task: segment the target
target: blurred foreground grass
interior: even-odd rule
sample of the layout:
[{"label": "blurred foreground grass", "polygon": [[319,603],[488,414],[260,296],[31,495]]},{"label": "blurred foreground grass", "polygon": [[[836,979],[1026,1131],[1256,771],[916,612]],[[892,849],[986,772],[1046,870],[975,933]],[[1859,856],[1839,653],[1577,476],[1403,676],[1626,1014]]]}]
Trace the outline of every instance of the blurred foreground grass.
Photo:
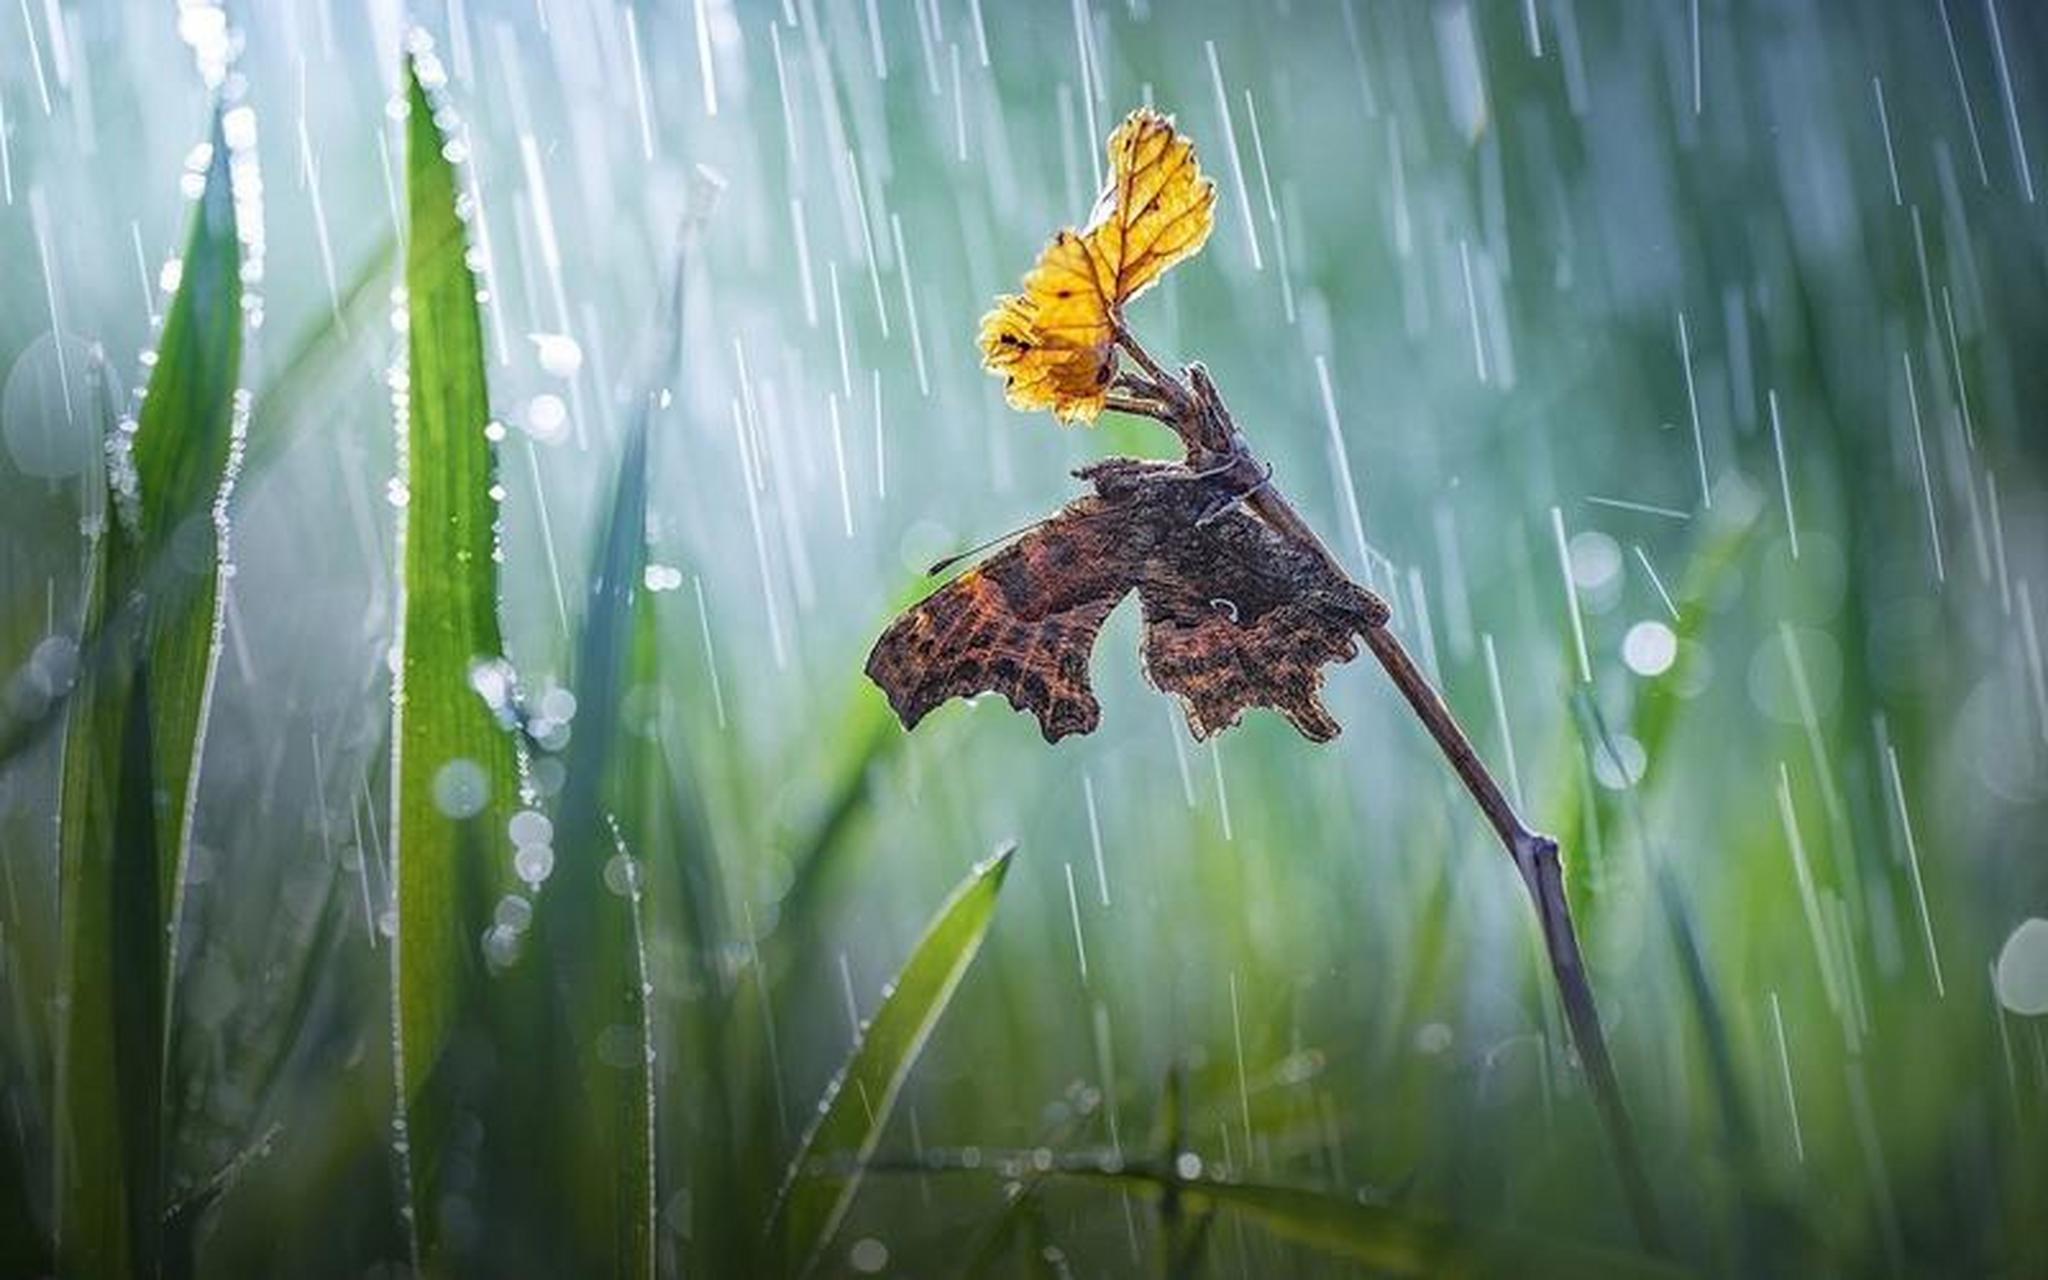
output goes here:
[{"label": "blurred foreground grass", "polygon": [[[1334,673],[1341,742],[1316,750],[1264,717],[1199,748],[1135,675],[1133,619],[1113,618],[1097,661],[1104,728],[1051,751],[999,702],[949,710],[907,738],[857,675],[868,642],[927,561],[1054,506],[1076,461],[1169,444],[1128,421],[1067,435],[1005,411],[967,341],[975,316],[1093,191],[1097,137],[1145,97],[1179,113],[1223,191],[1217,240],[1145,308],[1154,349],[1204,359],[1331,545],[1396,603],[1398,625],[1537,822],[1558,834],[1621,1072],[1685,1266],[1714,1272],[2036,1272],[2048,1263],[2048,1045],[2044,1022],[2048,709],[2040,651],[2048,240],[2034,190],[2048,26],[2032,6],[1779,3],[1161,6],[464,4],[420,11],[450,74],[438,146],[404,110],[397,6],[266,5],[220,25],[138,4],[24,7],[30,41],[0,53],[4,387],[0,631],[8,753],[0,786],[0,1273],[37,1274],[85,1230],[60,1177],[99,1150],[168,1211],[165,1270],[352,1276],[398,1268],[721,1273],[816,1260],[822,1272],[1354,1272],[1642,1267],[1512,879],[1447,772],[1373,671]],[[142,441],[181,382],[252,390],[207,681],[189,831],[152,836],[184,789],[124,769],[96,688],[152,663],[96,644],[93,561],[125,537],[99,461],[143,349]],[[516,677],[521,731],[451,755],[522,751],[521,779],[428,766],[389,699],[393,666],[422,643],[423,583],[469,593],[512,666],[473,672],[455,649],[406,705],[476,716],[467,680]],[[246,288],[239,371],[177,339],[178,304],[211,279],[200,247],[156,261],[208,207],[209,77],[263,185],[235,213],[269,264]],[[163,964],[131,935],[84,947],[76,849],[93,816],[59,776],[90,745],[126,837],[104,848],[175,873],[155,902],[176,923],[161,1002],[95,966]],[[408,974],[482,1022],[456,1034],[463,1075],[431,1133],[394,1131]],[[1013,838],[983,949],[906,1077],[919,938],[950,936],[977,858]],[[495,477],[419,436],[427,307],[461,323],[465,414],[496,413]],[[481,802],[493,817],[442,847],[478,884],[409,892],[416,823]],[[138,1084],[94,1085],[78,1027],[116,994],[157,1053],[115,1058]],[[209,572],[209,520],[147,546],[148,599],[188,620],[209,610],[161,585]],[[469,508],[472,553],[434,566],[401,554],[394,502],[414,521]],[[119,1103],[163,1118],[159,1156],[92,1137]],[[209,494],[225,466],[194,427],[162,430],[196,471]],[[812,1110],[872,1019],[860,1058],[809,1148]],[[409,183],[438,166],[434,244]],[[414,432],[402,474],[393,393]],[[434,965],[407,946],[445,925]],[[807,1187],[769,1220],[793,1166]],[[67,1273],[125,1267],[73,1251]]]}]

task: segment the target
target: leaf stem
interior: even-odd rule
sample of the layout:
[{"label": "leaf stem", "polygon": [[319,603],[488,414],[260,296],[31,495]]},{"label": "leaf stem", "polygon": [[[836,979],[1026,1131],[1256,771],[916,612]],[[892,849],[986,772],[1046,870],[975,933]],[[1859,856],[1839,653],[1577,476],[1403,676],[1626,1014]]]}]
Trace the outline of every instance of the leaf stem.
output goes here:
[{"label": "leaf stem", "polygon": [[[1118,316],[1111,315],[1112,341],[1131,356],[1144,372],[1152,385],[1148,390],[1155,390],[1171,409],[1184,414],[1192,407],[1192,395],[1181,381],[1162,367],[1138,341]],[[1187,434],[1178,421],[1168,421],[1185,438]]]},{"label": "leaf stem", "polygon": [[1559,847],[1552,837],[1532,831],[1523,823],[1445,703],[1390,629],[1381,625],[1361,631],[1367,645],[1436,742],[1496,832],[1520,874],[1538,918],[1547,957],[1577,1052],[1599,1111],[1635,1227],[1646,1248],[1666,1252],[1667,1240],[1604,1036],[1563,885]]},{"label": "leaf stem", "polygon": [[1140,395],[1133,395],[1113,390],[1105,394],[1104,403],[1105,408],[1138,416],[1147,417],[1171,426],[1176,422],[1173,411],[1160,400]]},{"label": "leaf stem", "polygon": [[[1433,739],[1494,830],[1521,877],[1532,903],[1557,991],[1604,1128],[1633,1223],[1645,1247],[1666,1253],[1667,1238],[1607,1046],[1564,890],[1558,844],[1552,837],[1532,831],[1521,819],[1443,699],[1388,626],[1383,605],[1359,634]],[[1246,495],[1245,504],[1275,530],[1318,552],[1338,575],[1350,577],[1278,487],[1268,482]],[[1170,423],[1195,455],[1201,423],[1182,421]],[[1261,466],[1233,425],[1230,431],[1232,454],[1256,467]],[[1149,356],[1118,327],[1118,339],[1141,364],[1149,364]],[[1205,378],[1195,378],[1212,399],[1216,395]]]}]

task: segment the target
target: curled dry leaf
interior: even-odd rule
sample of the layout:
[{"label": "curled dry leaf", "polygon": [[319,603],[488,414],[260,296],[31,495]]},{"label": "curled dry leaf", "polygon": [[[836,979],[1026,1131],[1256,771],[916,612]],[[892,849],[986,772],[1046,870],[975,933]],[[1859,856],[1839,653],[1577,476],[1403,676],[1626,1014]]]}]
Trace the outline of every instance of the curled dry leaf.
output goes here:
[{"label": "curled dry leaf", "polygon": [[1003,295],[981,322],[979,340],[986,368],[1005,377],[1008,403],[1023,410],[1049,409],[1062,421],[1091,421],[1100,411],[1116,371],[1114,332],[1123,306],[1159,279],[1168,268],[1200,249],[1213,227],[1215,188],[1201,173],[1191,141],[1175,129],[1171,118],[1146,108],[1133,112],[1111,136],[1106,149],[1112,172],[1085,228],[1060,230],[1024,279],[1022,293]]}]

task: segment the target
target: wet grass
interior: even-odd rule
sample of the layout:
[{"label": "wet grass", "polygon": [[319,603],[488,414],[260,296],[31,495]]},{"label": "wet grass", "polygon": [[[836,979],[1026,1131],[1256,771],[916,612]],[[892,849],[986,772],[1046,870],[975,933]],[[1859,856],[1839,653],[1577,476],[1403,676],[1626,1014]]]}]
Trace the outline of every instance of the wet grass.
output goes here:
[{"label": "wet grass", "polygon": [[[88,156],[0,57],[18,200],[0,212],[6,278],[56,281],[62,327],[106,341],[91,435],[120,434],[122,352],[149,345],[127,514],[105,468],[30,475],[10,391],[0,528],[0,1275],[77,1274],[842,1274],[2034,1273],[2048,1260],[2043,1022],[2001,1005],[1991,973],[2019,920],[2042,914],[2041,560],[2042,228],[2018,180],[2042,67],[2039,15],[1963,9],[1703,6],[1624,16],[1538,3],[1536,53],[1521,5],[1159,15],[1086,5],[1099,98],[1083,87],[1072,19],[958,5],[882,14],[883,81],[857,5],[709,15],[720,115],[706,116],[691,14],[593,5],[616,41],[492,8],[437,107],[351,31],[335,37],[363,84],[311,81],[312,176],[297,154],[294,62],[263,26],[245,64],[265,128],[269,278],[249,282],[226,145],[213,148],[181,207],[168,180],[212,108],[158,112],[180,130]],[[1131,619],[1113,618],[1097,659],[1103,730],[1052,752],[996,702],[948,710],[907,736],[856,674],[867,644],[922,565],[1056,504],[1071,462],[1164,446],[1125,421],[1092,436],[1015,428],[966,348],[975,315],[1047,228],[1085,212],[1092,165],[1082,134],[1150,91],[1196,134],[1230,195],[1212,251],[1157,297],[1162,350],[1202,352],[1325,534],[1349,532],[1347,482],[1360,497],[1368,572],[1483,751],[1566,848],[1567,884],[1673,1252],[1653,1259],[1636,1242],[1516,888],[1461,795],[1371,671],[1332,674],[1345,739],[1318,751],[1262,719],[1198,746],[1135,676]],[[179,254],[144,336],[125,252],[126,220]],[[32,287],[0,309],[0,367],[34,369],[49,313]],[[138,123],[167,93],[93,63],[104,120]],[[633,48],[647,65],[648,160],[629,66],[595,89],[574,68]],[[141,154],[153,178],[98,204],[69,184]],[[1354,474],[1337,475],[1313,356],[1323,356]],[[343,267],[331,291],[309,231],[323,192]],[[532,330],[575,332],[581,365],[543,368]],[[247,419],[224,545],[210,518]],[[1565,574],[1583,610],[1592,680],[1579,678]],[[1238,204],[1218,101],[1231,109],[1249,205]],[[854,536],[824,424],[840,412]],[[814,324],[788,242],[803,219]]]}]

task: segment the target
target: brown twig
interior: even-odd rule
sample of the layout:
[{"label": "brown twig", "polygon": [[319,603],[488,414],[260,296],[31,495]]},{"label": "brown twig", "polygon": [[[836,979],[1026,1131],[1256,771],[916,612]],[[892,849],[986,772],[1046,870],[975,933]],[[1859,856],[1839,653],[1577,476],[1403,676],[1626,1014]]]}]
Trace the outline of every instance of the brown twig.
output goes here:
[{"label": "brown twig", "polygon": [[[1564,890],[1558,844],[1524,824],[1449,708],[1385,622],[1360,628],[1359,634],[1436,743],[1488,821],[1520,875],[1532,903],[1560,1001],[1606,1133],[1632,1220],[1646,1248],[1662,1253],[1668,1243],[1606,1042]],[[1120,322],[1114,326],[1115,340],[1143,369],[1175,412],[1156,416],[1181,437],[1192,464],[1214,462],[1220,440],[1231,460],[1245,465],[1248,474],[1266,474],[1200,366],[1188,366],[1189,391],[1159,366]],[[1349,576],[1280,490],[1269,482],[1246,493],[1244,504],[1277,532],[1317,552],[1337,575]]]}]

